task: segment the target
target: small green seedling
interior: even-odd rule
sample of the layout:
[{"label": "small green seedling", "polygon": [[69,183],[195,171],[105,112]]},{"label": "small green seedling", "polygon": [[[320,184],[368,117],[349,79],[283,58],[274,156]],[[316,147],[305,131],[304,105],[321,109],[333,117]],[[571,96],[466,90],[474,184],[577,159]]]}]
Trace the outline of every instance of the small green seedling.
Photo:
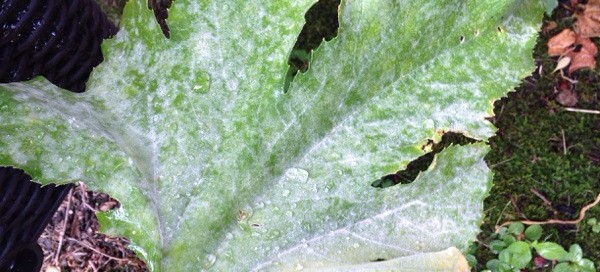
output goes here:
[{"label": "small green seedling", "polygon": [[475,267],[478,263],[477,258],[476,260],[475,254],[477,250],[477,245],[473,244],[471,244],[468,248],[465,254],[466,259],[470,267]]},{"label": "small green seedling", "polygon": [[521,222],[511,223],[508,227],[502,227],[497,233],[492,236],[495,239],[489,243],[489,247],[498,257],[489,261],[486,263],[487,271],[495,272],[524,271],[531,271],[532,269],[553,266],[552,271],[557,272],[573,271],[586,272],[595,272],[596,270],[593,262],[588,259],[583,258],[582,250],[580,246],[575,244],[570,247],[568,252],[559,244],[551,242],[541,242],[537,241],[542,237],[543,228],[539,225],[532,225],[526,228]]},{"label": "small green seedling", "polygon": [[596,218],[590,218],[589,220],[588,218],[587,225],[588,225],[592,227],[592,231],[595,233],[600,233],[600,222],[598,222]]}]

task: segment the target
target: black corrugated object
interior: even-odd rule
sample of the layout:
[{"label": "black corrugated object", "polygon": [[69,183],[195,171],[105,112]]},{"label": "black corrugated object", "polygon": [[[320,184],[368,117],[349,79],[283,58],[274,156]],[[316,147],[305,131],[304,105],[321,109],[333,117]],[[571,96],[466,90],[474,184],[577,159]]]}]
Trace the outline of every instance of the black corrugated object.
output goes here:
[{"label": "black corrugated object", "polygon": [[[93,68],[103,61],[100,45],[103,39],[110,38],[116,34],[117,28],[110,22],[94,0],[0,0],[0,83],[5,83],[29,80],[37,76],[43,76],[55,85],[72,92],[84,92],[86,82]],[[35,272],[40,270],[43,259],[42,252],[37,240],[72,186],[71,184],[58,186],[48,185],[43,187],[32,181],[30,176],[21,170],[0,166],[0,272]],[[171,6],[172,0],[149,0],[148,7],[154,11],[157,20],[165,36],[169,38],[169,30],[166,20],[168,16],[167,9]]]},{"label": "black corrugated object", "polygon": [[43,259],[43,254],[37,240],[72,186],[71,184],[57,186],[53,185],[42,186],[32,181],[30,176],[21,170],[7,167],[0,167],[0,271],[21,272],[32,272],[40,270]]},{"label": "black corrugated object", "polygon": [[73,92],[85,92],[85,84],[93,68],[103,61],[100,45],[103,39],[110,37],[117,33],[117,28],[110,22],[94,0],[0,0],[0,83],[24,81],[40,75],[46,78],[55,85]]},{"label": "black corrugated object", "polygon": [[[44,76],[52,83],[64,89],[74,92],[85,92],[85,84],[93,68],[104,60],[100,47],[102,40],[116,34],[117,28],[111,23],[93,0],[0,0],[0,83],[23,81],[38,76]],[[0,272],[34,272],[39,271],[43,261],[43,255],[37,240],[72,186],[68,185],[55,186],[49,185],[43,187],[32,181],[30,176],[21,170],[0,166]]]}]

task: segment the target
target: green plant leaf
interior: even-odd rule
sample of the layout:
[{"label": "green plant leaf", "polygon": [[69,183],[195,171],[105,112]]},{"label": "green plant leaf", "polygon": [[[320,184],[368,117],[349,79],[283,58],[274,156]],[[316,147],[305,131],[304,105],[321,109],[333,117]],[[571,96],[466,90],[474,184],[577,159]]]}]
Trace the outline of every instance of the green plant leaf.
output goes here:
[{"label": "green plant leaf", "polygon": [[532,258],[531,249],[529,244],[522,241],[518,241],[511,244],[504,250],[500,253],[499,257],[500,261],[506,262],[506,263],[510,264],[513,269],[520,269],[524,268],[531,262]]},{"label": "green plant leaf", "polygon": [[557,260],[561,261],[566,260],[567,254],[568,254],[564,249],[563,247],[555,243],[551,242],[541,242],[543,243],[538,243],[534,245],[534,247],[537,253],[542,257],[548,260]]},{"label": "green plant leaf", "polygon": [[438,154],[431,166],[412,183],[380,190],[369,186],[374,179],[399,170],[424,153],[429,140],[438,141],[444,131],[457,131],[485,142],[496,130],[484,117],[492,115],[492,102],[510,91],[533,67],[531,53],[544,5],[539,1],[457,1],[439,0],[417,1],[346,1],[341,5],[339,36],[313,53],[310,70],[295,79],[288,93],[282,92],[288,54],[303,24],[303,15],[313,1],[177,0],[169,12],[171,40],[165,40],[144,1],[129,1],[119,35],[104,45],[105,62],[94,71],[86,94],[72,94],[51,86],[44,80],[0,85],[0,164],[21,167],[43,184],[84,180],[91,189],[104,191],[121,201],[121,209],[100,216],[103,231],[129,237],[135,250],[146,260],[151,270],[192,271],[211,268],[215,271],[317,269],[350,265],[364,265],[373,260],[416,256],[455,247],[463,251],[476,236],[482,217],[482,201],[491,186],[491,174],[482,158],[489,149],[482,142],[466,146],[453,146]]},{"label": "green plant leaf", "polygon": [[578,262],[583,258],[583,252],[581,248],[578,244],[575,244],[570,246],[568,254],[570,255],[569,261],[577,263]]},{"label": "green plant leaf", "polygon": [[510,224],[508,229],[509,233],[516,235],[517,235],[521,234],[524,230],[525,228],[523,224],[519,222],[515,222]]},{"label": "green plant leaf", "polygon": [[496,254],[503,250],[507,245],[504,241],[500,240],[494,240],[490,242],[489,246],[494,253]]},{"label": "green plant leaf", "polygon": [[582,259],[581,261],[577,263],[567,262],[562,262],[556,265],[552,271],[555,272],[596,272],[596,270],[593,262],[587,259]]},{"label": "green plant leaf", "polygon": [[478,262],[475,256],[471,254],[467,254],[465,257],[467,261],[469,266],[471,267],[475,267],[478,263]]},{"label": "green plant leaf", "polygon": [[587,224],[590,225],[596,225],[597,223],[597,219],[595,218],[591,218],[587,220]]},{"label": "green plant leaf", "polygon": [[528,227],[527,228],[524,233],[527,240],[528,239],[530,241],[536,241],[540,239],[542,235],[543,230],[541,226],[539,225],[532,225]]},{"label": "green plant leaf", "polygon": [[560,263],[555,266],[552,271],[555,272],[577,272],[578,270],[576,266],[574,264],[566,262],[562,262],[564,263]]},{"label": "green plant leaf", "polygon": [[588,259],[582,259],[576,262],[577,266],[579,269],[579,271],[586,272],[595,272],[596,270],[594,262]]},{"label": "green plant leaf", "polygon": [[507,236],[505,235],[509,235],[508,232],[508,228],[506,227],[501,227],[496,233],[492,234],[492,237],[497,238],[501,240],[502,240]]},{"label": "green plant leaf", "polygon": [[499,270],[500,261],[497,259],[490,259],[486,264],[486,268],[494,272],[500,271]]},{"label": "green plant leaf", "polygon": [[[346,265],[332,266],[324,268],[319,268],[318,271],[327,272],[332,272],[336,271],[343,272],[354,272],[385,271],[396,272],[412,271],[416,272],[423,271],[430,271],[434,272],[439,271],[456,271],[458,272],[469,271],[469,265],[464,257],[458,249],[454,248],[450,248],[444,251],[431,253],[424,253],[412,255],[408,257],[402,257],[391,260],[365,263],[366,264],[354,265]],[[295,267],[296,270],[304,270],[303,267]]]},{"label": "green plant leaf", "polygon": [[503,237],[503,242],[507,245],[509,245],[514,243],[518,240],[511,234],[508,234]]},{"label": "green plant leaf", "polygon": [[502,261],[498,263],[498,268],[496,269],[500,272],[512,272],[516,270],[516,269],[511,268],[511,265],[505,262],[502,262]]}]

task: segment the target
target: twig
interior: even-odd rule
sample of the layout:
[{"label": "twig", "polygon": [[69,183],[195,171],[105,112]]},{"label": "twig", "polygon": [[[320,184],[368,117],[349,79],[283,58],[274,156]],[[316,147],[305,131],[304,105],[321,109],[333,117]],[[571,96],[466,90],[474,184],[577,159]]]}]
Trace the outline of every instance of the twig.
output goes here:
[{"label": "twig", "polygon": [[81,242],[76,239],[72,238],[68,237],[70,238],[67,238],[69,241],[74,242],[97,253],[110,259],[113,260],[120,262],[125,262],[130,261],[126,258],[121,258],[112,256],[104,253],[100,251],[85,243]]},{"label": "twig", "polygon": [[579,82],[578,81],[570,78],[567,76],[565,76],[563,71],[561,68],[560,72],[561,78],[571,83],[571,84],[575,84]]},{"label": "twig", "polygon": [[531,188],[530,191],[535,195],[542,200],[547,207],[552,210],[555,215],[559,212],[552,206],[552,202],[551,202],[546,198],[540,192],[533,188]]},{"label": "twig", "polygon": [[510,201],[515,210],[515,212],[526,218],[526,217],[520,210],[517,203],[518,201],[514,195],[511,195],[510,197]]},{"label": "twig", "polygon": [[561,128],[562,137],[563,149],[563,155],[567,156],[567,149],[565,136],[564,131],[565,130]]},{"label": "twig", "polygon": [[508,221],[496,226],[496,233],[502,227],[509,225],[516,222],[519,222],[526,225],[534,225],[557,224],[570,224],[572,225],[577,224],[583,220],[585,216],[586,211],[600,203],[600,195],[599,193],[595,200],[595,201],[583,207],[580,211],[579,217],[575,220],[564,220],[554,219],[543,221],[532,221],[528,220],[514,221]]},{"label": "twig", "polygon": [[94,272],[98,272],[99,271],[98,268],[95,267],[92,260],[88,260],[88,264],[92,269]]},{"label": "twig", "polygon": [[98,209],[95,208],[88,204],[86,200],[84,203],[83,201],[84,206],[88,208],[86,209],[88,209],[95,213],[98,212]]},{"label": "twig", "polygon": [[496,222],[496,224],[497,226],[500,221],[502,217],[502,215],[506,209],[511,203],[511,201],[507,202],[507,203],[501,212]]},{"label": "twig", "polygon": [[99,268],[103,268],[109,265],[109,263],[113,260],[109,259],[106,259],[99,267]]},{"label": "twig", "polygon": [[71,189],[67,197],[67,204],[65,212],[65,217],[63,221],[62,231],[59,240],[56,253],[53,262],[55,266],[59,266],[58,259],[60,255],[64,238],[64,236],[66,232],[67,223],[68,221],[70,208],[71,204],[72,194],[73,190]]},{"label": "twig", "polygon": [[540,192],[535,189],[531,188],[530,191],[543,201],[546,205],[551,207],[552,205],[552,203],[543,196]]},{"label": "twig", "polygon": [[490,249],[492,248],[488,245],[484,243],[478,239],[476,238],[475,242],[476,242],[485,247],[489,249]]},{"label": "twig", "polygon": [[600,114],[600,111],[598,110],[594,110],[582,109],[566,107],[563,109],[570,112],[573,112],[585,113],[594,114]]},{"label": "twig", "polygon": [[498,118],[503,114],[504,106],[505,106],[503,103],[502,105],[499,112],[498,117]]},{"label": "twig", "polygon": [[489,166],[490,168],[494,168],[499,166],[503,164],[513,160],[514,159],[516,158],[514,156],[510,158],[502,161],[495,164],[493,164]]}]

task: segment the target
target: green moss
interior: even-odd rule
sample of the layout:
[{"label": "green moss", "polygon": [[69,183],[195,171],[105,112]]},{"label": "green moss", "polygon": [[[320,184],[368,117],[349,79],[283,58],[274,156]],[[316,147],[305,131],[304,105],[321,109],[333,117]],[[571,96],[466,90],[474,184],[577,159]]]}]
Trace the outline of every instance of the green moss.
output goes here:
[{"label": "green moss", "polygon": [[[497,136],[490,140],[491,150],[486,159],[495,173],[494,186],[485,203],[485,220],[478,240],[484,243],[488,242],[496,224],[511,220],[522,220],[577,219],[581,208],[594,200],[600,187],[600,165],[592,159],[600,146],[600,115],[565,111],[555,100],[555,88],[562,79],[559,73],[551,73],[557,61],[548,57],[546,44],[548,39],[572,23],[570,19],[557,19],[560,27],[540,36],[534,54],[535,58],[543,68],[541,76],[538,69],[531,77],[526,79],[516,91],[495,104],[495,114],[494,123],[499,129]],[[585,220],[578,225],[544,225],[545,240],[558,242],[566,248],[575,243],[580,244],[586,256],[596,263],[596,267],[600,267],[600,235],[592,232],[592,228],[586,225]],[[591,109],[600,109],[598,87],[600,76],[597,70],[579,70],[569,77],[578,81],[574,86],[579,99],[576,108]],[[476,255],[481,265],[474,270],[479,271],[492,256],[488,249],[480,244]],[[600,217],[600,207],[596,207],[588,211],[586,218]],[[559,10],[554,14],[554,18],[563,18],[567,15],[565,10]],[[540,193],[552,204],[548,205],[532,191]]]}]

